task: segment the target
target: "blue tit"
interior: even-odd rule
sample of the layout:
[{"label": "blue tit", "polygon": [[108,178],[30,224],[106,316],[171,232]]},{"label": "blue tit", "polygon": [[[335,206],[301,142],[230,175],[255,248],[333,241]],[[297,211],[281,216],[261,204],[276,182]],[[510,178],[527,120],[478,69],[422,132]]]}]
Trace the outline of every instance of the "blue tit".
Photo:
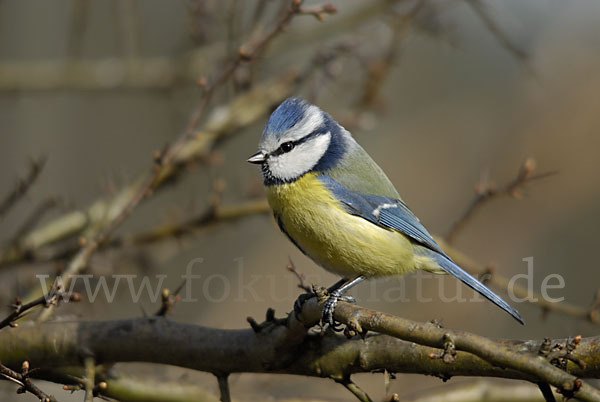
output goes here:
[{"label": "blue tit", "polygon": [[261,137],[258,152],[249,158],[248,162],[260,165],[269,203],[281,231],[305,254],[325,269],[344,278],[331,288],[330,296],[323,306],[323,322],[333,323],[332,315],[337,301],[345,291],[367,278],[404,274],[420,269],[428,272],[451,274],[524,324],[520,314],[506,302],[455,263],[442,249],[402,200],[398,192],[383,171],[354,139],[351,134],[321,109],[298,98],[289,98],[276,108],[268,120]]}]

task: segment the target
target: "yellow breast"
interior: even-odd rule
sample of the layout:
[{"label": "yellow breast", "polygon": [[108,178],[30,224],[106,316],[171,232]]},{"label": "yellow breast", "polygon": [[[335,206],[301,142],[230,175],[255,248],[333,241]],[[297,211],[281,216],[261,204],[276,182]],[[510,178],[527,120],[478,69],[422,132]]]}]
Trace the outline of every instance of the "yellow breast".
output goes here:
[{"label": "yellow breast", "polygon": [[353,277],[361,274],[367,276],[380,276],[400,274],[422,267],[420,259],[415,257],[411,242],[399,232],[384,229],[360,217],[349,214],[317,177],[315,173],[309,173],[294,182],[267,187],[268,199],[276,217],[287,234],[306,254],[325,269],[347,278]]}]

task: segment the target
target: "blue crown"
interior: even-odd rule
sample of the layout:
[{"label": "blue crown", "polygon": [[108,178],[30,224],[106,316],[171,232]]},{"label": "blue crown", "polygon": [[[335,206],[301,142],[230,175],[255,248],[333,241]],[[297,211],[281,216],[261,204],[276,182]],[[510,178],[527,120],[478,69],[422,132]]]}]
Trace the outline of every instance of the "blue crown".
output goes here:
[{"label": "blue crown", "polygon": [[265,128],[265,132],[273,134],[278,133],[283,133],[296,125],[304,116],[305,111],[310,105],[302,99],[297,97],[293,97],[285,100],[274,110],[267,122]]}]

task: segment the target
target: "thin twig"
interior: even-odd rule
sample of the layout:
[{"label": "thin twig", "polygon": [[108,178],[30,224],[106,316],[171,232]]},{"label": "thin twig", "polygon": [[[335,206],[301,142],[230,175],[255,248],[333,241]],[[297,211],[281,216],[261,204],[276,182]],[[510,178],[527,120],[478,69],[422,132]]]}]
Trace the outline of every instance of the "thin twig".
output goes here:
[{"label": "thin twig", "polygon": [[456,237],[464,228],[473,216],[475,212],[488,202],[495,198],[502,196],[510,196],[517,199],[521,197],[521,189],[531,182],[549,177],[557,173],[554,171],[537,174],[533,174],[535,170],[535,161],[529,157],[522,165],[519,170],[517,177],[502,188],[497,189],[486,179],[477,184],[476,188],[477,194],[465,212],[452,226],[445,237],[446,242],[450,244],[454,241]]},{"label": "thin twig", "polygon": [[64,300],[75,301],[79,301],[81,296],[77,293],[65,294],[59,286],[53,286],[46,294],[26,304],[22,304],[20,298],[16,298],[15,302],[12,305],[13,311],[0,322],[0,330],[8,326],[16,327],[19,325],[15,322],[21,318],[30,310],[38,306],[48,307],[59,303]]},{"label": "thin twig", "polygon": [[388,78],[390,73],[400,54],[399,48],[403,43],[408,29],[411,25],[413,21],[426,4],[426,0],[420,0],[416,4],[407,14],[395,15],[391,23],[392,35],[383,56],[369,61],[368,66],[367,78],[363,85],[362,93],[356,108],[355,116],[350,119],[357,121],[359,112],[372,108],[378,102],[381,91],[384,86],[386,78]]},{"label": "thin twig", "polygon": [[244,217],[256,215],[263,215],[270,212],[269,206],[265,200],[258,200],[254,201],[241,202],[237,204],[218,206],[214,209],[211,205],[204,211],[196,216],[182,222],[174,224],[165,224],[159,225],[144,232],[128,237],[114,240],[106,245],[110,248],[122,246],[150,244],[156,242],[168,239],[177,238],[194,233],[198,231],[219,223],[231,222]]},{"label": "thin twig", "polygon": [[370,396],[355,383],[349,378],[341,380],[336,380],[336,382],[340,383],[356,397],[359,401],[364,402],[373,402]]},{"label": "thin twig", "polygon": [[518,61],[527,71],[533,75],[535,75],[535,71],[529,61],[529,55],[511,40],[508,36],[499,26],[492,16],[490,16],[485,6],[481,0],[465,0],[467,3],[482,21],[488,30],[502,47]]},{"label": "thin twig", "polygon": [[334,14],[337,12],[337,8],[331,3],[325,3],[327,4],[315,5],[311,6],[300,9],[300,13],[303,14],[312,15],[320,21],[324,21],[327,14]]},{"label": "thin twig", "polygon": [[93,402],[94,397],[95,379],[95,359],[92,357],[86,357],[84,360],[84,367],[85,371],[84,384],[85,395],[84,402]]},{"label": "thin twig", "polygon": [[170,290],[166,288],[162,290],[161,295],[161,306],[154,316],[160,316],[164,317],[171,311],[174,306],[179,300],[179,294],[183,288],[186,283],[185,279],[177,288],[173,294],[171,294]]},{"label": "thin twig", "polygon": [[18,180],[12,191],[8,194],[5,197],[0,203],[0,222],[1,222],[10,209],[15,206],[20,199],[26,194],[37,179],[44,166],[46,161],[45,157],[41,157],[36,160],[32,160],[30,163],[29,171],[26,177]]},{"label": "thin twig", "polygon": [[556,400],[550,386],[546,383],[538,383],[538,386],[546,402],[556,402]]},{"label": "thin twig", "polygon": [[25,361],[22,365],[22,372],[19,373],[7,367],[0,363],[0,376],[7,380],[14,382],[20,386],[16,391],[20,394],[28,392],[36,396],[40,401],[47,402],[57,402],[54,396],[45,393],[31,382],[29,375],[29,362]]},{"label": "thin twig", "polygon": [[[265,215],[271,211],[265,199],[239,202],[229,205],[210,206],[198,214],[181,222],[160,224],[139,233],[117,237],[106,241],[99,246],[98,251],[129,247],[144,246],[164,241],[175,240],[196,234],[215,225],[234,222],[240,219],[256,215]],[[70,258],[80,250],[79,242],[73,241],[68,244],[50,247],[45,247],[39,257],[35,255],[31,256],[21,255],[18,260],[21,261],[25,259],[32,263],[44,263],[52,261],[60,261]],[[0,266],[2,265],[0,256]]]},{"label": "thin twig", "polygon": [[294,274],[298,280],[298,285],[297,283],[298,288],[303,290],[308,293],[312,293],[312,287],[305,282],[305,276],[297,270],[295,265],[292,260],[291,257],[288,257],[289,263],[288,261],[287,270]]}]

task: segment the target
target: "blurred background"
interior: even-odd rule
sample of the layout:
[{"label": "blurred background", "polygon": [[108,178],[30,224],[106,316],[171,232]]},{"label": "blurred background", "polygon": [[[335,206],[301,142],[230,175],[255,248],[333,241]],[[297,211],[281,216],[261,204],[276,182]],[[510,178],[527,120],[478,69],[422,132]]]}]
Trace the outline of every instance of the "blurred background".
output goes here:
[{"label": "blurred background", "polygon": [[[413,211],[434,234],[445,235],[473,201],[475,184],[485,179],[500,187],[514,179],[524,159],[535,158],[538,172],[559,172],[525,187],[519,200],[499,196],[477,211],[453,241],[457,249],[508,278],[528,271],[524,258],[534,257],[532,288],[538,293],[546,276],[559,273],[565,280],[565,288],[549,290],[549,295],[586,309],[591,308],[600,277],[594,253],[600,232],[599,134],[600,120],[600,2],[542,0],[466,1],[331,1],[338,13],[296,16],[257,58],[242,66],[230,81],[218,88],[198,127],[246,92],[291,73],[299,77],[288,93],[309,99],[346,126],[389,176]],[[31,232],[61,219],[71,211],[86,211],[96,200],[109,200],[151,166],[153,153],[175,139],[185,128],[203,92],[203,82],[216,75],[241,46],[274,26],[290,2],[281,0],[96,1],[88,0],[25,1],[1,0],[0,15],[0,198],[9,193],[31,168],[31,161],[45,161],[32,188],[0,221],[3,256]],[[261,321],[268,306],[282,316],[290,310],[299,292],[296,277],[285,269],[290,258],[309,283],[331,285],[336,279],[304,256],[280,233],[269,214],[255,213],[142,245],[126,243],[96,252],[85,272],[109,280],[115,274],[149,275],[152,287],[178,288],[191,261],[198,278],[190,283],[195,302],[179,302],[169,316],[174,320],[222,328],[245,328],[247,315]],[[112,237],[125,239],[161,225],[185,222],[215,204],[233,206],[263,197],[259,168],[244,161],[255,149],[269,110],[228,136],[203,157],[187,164],[184,172],[137,208]],[[528,323],[523,328],[490,303],[456,303],[440,301],[440,285],[448,298],[458,292],[455,279],[424,278],[422,294],[431,301],[418,301],[415,276],[366,282],[353,291],[360,305],[420,321],[439,319],[443,325],[497,338],[534,338],[597,335],[599,326],[568,315],[544,314],[537,305],[513,302]],[[46,243],[14,261],[0,260],[0,302],[4,307],[17,295],[26,298],[39,292],[38,274],[58,274],[86,227]],[[327,379],[243,374],[230,376],[232,396],[240,400],[311,399],[345,401],[354,397]],[[145,293],[134,303],[126,286],[120,285],[112,304],[102,297],[62,306],[54,313],[60,319],[108,320],[152,314],[161,304]],[[218,395],[217,383],[211,374],[140,364],[123,364],[117,368],[130,375],[197,384]],[[439,379],[400,374],[389,389],[405,399],[443,385]],[[355,380],[376,398],[382,399],[385,391],[381,374],[361,374]],[[32,396],[16,396],[13,384],[0,382],[1,400],[33,400]],[[81,400],[80,394],[69,397],[58,385],[41,384],[63,400]],[[318,8],[322,2],[306,1],[304,7]],[[455,377],[451,384],[473,380]],[[465,288],[459,288],[467,298],[473,294]],[[157,275],[167,275],[160,285]]]}]

